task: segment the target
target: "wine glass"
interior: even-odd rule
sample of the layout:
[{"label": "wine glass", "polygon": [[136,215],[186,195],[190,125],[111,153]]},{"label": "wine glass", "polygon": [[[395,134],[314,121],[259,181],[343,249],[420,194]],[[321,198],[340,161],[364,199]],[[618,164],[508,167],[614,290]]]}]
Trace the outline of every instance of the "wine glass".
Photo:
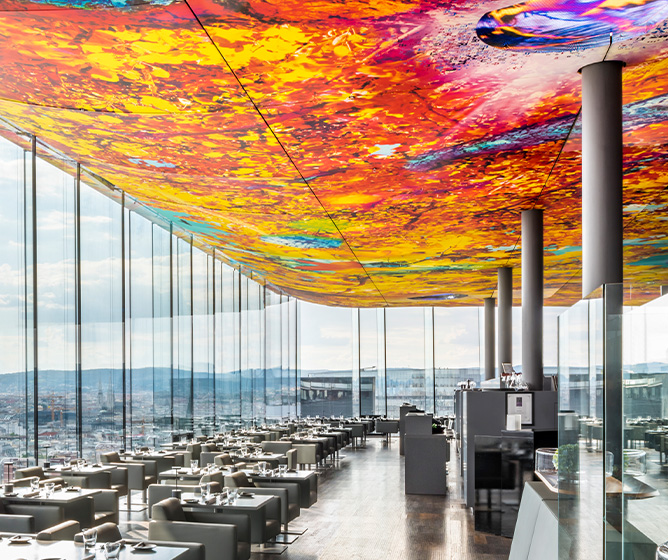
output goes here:
[{"label": "wine glass", "polygon": [[40,478],[38,477],[32,477],[30,482],[31,488],[34,492],[35,491],[39,490],[40,484]]}]

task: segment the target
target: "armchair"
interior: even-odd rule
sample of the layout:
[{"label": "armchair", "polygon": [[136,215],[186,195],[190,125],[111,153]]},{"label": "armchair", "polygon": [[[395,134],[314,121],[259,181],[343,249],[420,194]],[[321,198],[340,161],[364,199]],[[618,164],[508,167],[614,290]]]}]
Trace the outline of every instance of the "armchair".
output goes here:
[{"label": "armchair", "polygon": [[149,485],[156,482],[155,466],[155,462],[149,461],[121,461],[118,452],[109,452],[101,455],[100,458],[102,464],[110,464],[127,470],[127,504],[129,509],[131,502],[131,494],[132,490],[137,490],[141,491],[144,502],[146,501],[146,491]]},{"label": "armchair", "polygon": [[115,524],[119,524],[119,494],[116,490],[110,489],[104,489],[92,497],[94,509],[94,523],[96,526],[110,522]]},{"label": "armchair", "polygon": [[152,520],[149,524],[149,540],[198,542],[204,545],[205,551],[205,560],[219,560],[223,557],[227,560],[248,560],[250,556],[250,521],[247,515],[208,512],[184,511],[178,499],[174,498],[169,498],[159,502],[152,507]]},{"label": "armchair", "polygon": [[[205,560],[204,545],[199,543],[185,542],[167,542],[152,540],[153,543],[161,546],[184,547],[188,549],[188,552],[178,558],[183,560]],[[97,543],[113,542],[120,541],[122,537],[117,525],[109,522],[96,527],[97,531]],[[75,534],[73,540],[78,543],[83,543],[83,531]],[[140,541],[133,539],[124,539],[127,545],[132,545]]]},{"label": "armchair", "polygon": [[[288,523],[300,515],[300,493],[298,485],[293,483],[254,483],[248,479],[246,473],[242,472],[236,472],[224,477],[225,486],[233,488],[252,488],[253,493],[260,495],[270,495],[279,498],[280,516],[278,518],[284,526],[284,530],[287,532]],[[267,522],[276,520],[275,511],[268,510]],[[265,540],[272,538],[281,532],[279,524],[279,531],[275,534]],[[270,531],[275,530],[272,525]]]},{"label": "armchair", "polygon": [[64,521],[65,517],[62,506],[52,505],[39,505],[9,504],[0,501],[0,532],[21,533],[34,533],[56,525]]},{"label": "armchair", "polygon": [[318,453],[318,448],[316,444],[310,443],[306,444],[294,444],[293,448],[297,450],[297,463],[300,465],[309,465],[313,464],[314,466],[320,463],[321,457]]},{"label": "armchair", "polygon": [[43,486],[47,482],[51,482],[58,484],[65,485],[65,481],[60,477],[55,477],[51,478],[46,476],[42,467],[35,466],[19,469],[17,469],[14,474],[14,484],[17,486],[30,486],[30,479],[37,477],[40,481],[40,486]]},{"label": "armchair", "polygon": [[240,462],[235,463],[231,457],[228,453],[220,453],[214,457],[214,464],[219,467],[228,468],[233,466],[239,469],[242,469],[246,467],[246,463]]}]

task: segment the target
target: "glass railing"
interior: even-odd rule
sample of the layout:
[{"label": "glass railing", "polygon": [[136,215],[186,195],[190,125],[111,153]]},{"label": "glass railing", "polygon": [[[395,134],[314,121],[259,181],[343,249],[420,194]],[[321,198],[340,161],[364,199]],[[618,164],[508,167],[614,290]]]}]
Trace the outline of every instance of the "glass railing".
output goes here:
[{"label": "glass railing", "polygon": [[668,459],[665,454],[668,436],[668,297],[664,297],[637,308],[624,307],[622,285],[604,286],[559,317],[559,384],[560,398],[559,447],[554,461],[557,479],[560,559],[655,559],[656,547],[668,539]]}]

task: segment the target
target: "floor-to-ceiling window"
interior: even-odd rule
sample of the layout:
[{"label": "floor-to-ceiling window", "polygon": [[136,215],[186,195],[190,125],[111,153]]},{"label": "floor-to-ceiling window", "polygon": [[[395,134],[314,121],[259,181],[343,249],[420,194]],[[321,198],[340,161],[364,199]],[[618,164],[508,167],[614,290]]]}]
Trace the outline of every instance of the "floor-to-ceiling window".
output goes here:
[{"label": "floor-to-ceiling window", "polygon": [[[91,188],[82,182],[79,188],[80,211],[78,240],[80,245],[79,262],[81,310],[81,344],[82,440],[84,457],[93,458],[102,452],[123,447],[123,380],[122,265],[122,246],[121,213],[123,209],[119,203]],[[139,322],[146,311],[140,303],[151,293],[146,278],[146,263],[139,258],[131,259],[134,265],[131,285],[135,291],[131,306]],[[128,417],[133,419],[133,425],[141,426],[144,394],[140,392],[137,382],[137,389],[131,392],[130,406],[137,405],[138,415],[128,411]],[[130,347],[140,353],[143,342],[139,332],[132,331],[138,336]],[[147,250],[137,234],[135,258]],[[142,232],[139,221],[130,224],[136,228],[135,234]],[[136,434],[140,428],[129,430]]]},{"label": "floor-to-ceiling window", "polygon": [[[26,189],[27,183],[26,173],[29,169],[30,154],[10,141],[0,138],[0,192],[2,199],[0,206],[0,372],[3,382],[0,386],[0,412],[5,420],[0,431],[0,455],[3,463],[7,461],[24,462],[31,453],[28,447],[28,435],[32,433],[33,393],[32,365],[33,361],[32,334],[32,240],[30,191]],[[11,137],[18,141],[18,137]]]},{"label": "floor-to-ceiling window", "polygon": [[352,338],[351,309],[329,307],[299,302],[300,354],[301,365],[300,378],[300,400],[302,416],[348,416],[353,414],[352,401]]},{"label": "floor-to-ceiling window", "polygon": [[38,425],[37,458],[42,460],[48,457],[57,460],[63,460],[78,456],[77,428],[77,415],[82,412],[77,409],[76,318],[75,206],[75,183],[71,169],[66,169],[64,164],[53,158],[50,163],[39,157],[36,163],[36,176],[39,194],[36,199],[37,293],[37,340],[38,372],[37,419]]},{"label": "floor-to-ceiling window", "polygon": [[213,299],[213,273],[212,258],[199,249],[194,247],[192,265],[193,329],[193,392],[194,424],[197,432],[212,435],[214,422],[213,417],[214,382],[213,343],[213,317],[212,313]]}]

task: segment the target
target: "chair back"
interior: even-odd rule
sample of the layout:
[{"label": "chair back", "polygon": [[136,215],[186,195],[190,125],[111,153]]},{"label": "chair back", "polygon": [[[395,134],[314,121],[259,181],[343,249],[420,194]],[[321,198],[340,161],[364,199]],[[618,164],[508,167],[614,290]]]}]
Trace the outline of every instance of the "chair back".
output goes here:
[{"label": "chair back", "polygon": [[44,472],[42,467],[37,466],[33,467],[29,467],[21,469],[17,469],[15,472],[15,479],[29,478],[38,477],[40,480],[44,478]]},{"label": "chair back", "polygon": [[223,453],[219,455],[217,455],[214,459],[214,461],[215,465],[220,466],[229,466],[234,464],[232,460],[230,455],[227,453]]},{"label": "chair back", "polygon": [[152,512],[152,520],[173,521],[186,521],[186,517],[180,502],[177,498],[169,497],[153,505]]},{"label": "chair back", "polygon": [[268,452],[284,454],[289,450],[292,449],[292,442],[278,441],[265,441],[261,443],[263,451]]},{"label": "chair back", "polygon": [[203,475],[200,480],[200,483],[219,483],[221,487],[224,485],[223,474],[219,472],[208,473]]},{"label": "chair back", "polygon": [[229,475],[225,475],[224,480],[224,484],[229,487],[236,488],[242,488],[255,487],[249,480],[245,472],[238,471],[240,472],[233,473]]},{"label": "chair back", "polygon": [[101,454],[100,459],[102,464],[103,463],[117,463],[121,462],[120,457],[118,452],[106,452],[108,453]]}]

